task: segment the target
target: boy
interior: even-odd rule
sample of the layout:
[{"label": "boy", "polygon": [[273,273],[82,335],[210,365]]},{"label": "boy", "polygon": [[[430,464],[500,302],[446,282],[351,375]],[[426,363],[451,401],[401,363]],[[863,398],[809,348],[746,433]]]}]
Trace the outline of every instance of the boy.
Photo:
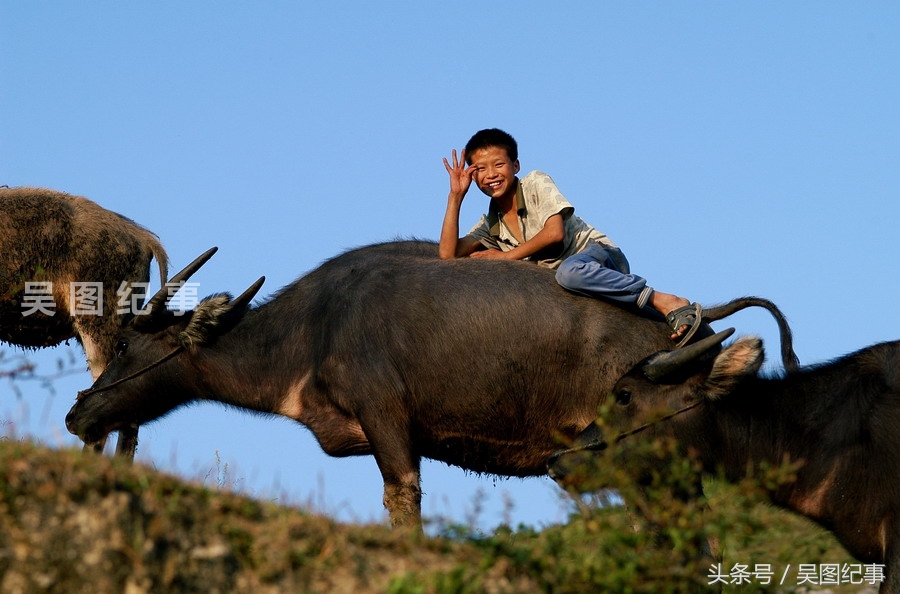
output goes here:
[{"label": "boy", "polygon": [[[642,307],[649,305],[664,315],[672,331],[671,339],[687,342],[699,325],[702,308],[681,297],[652,289],[642,277],[631,274],[628,262],[621,250],[604,234],[574,215],[574,208],[559,191],[550,177],[539,171],[533,171],[520,179],[517,143],[510,134],[498,129],[485,129],[473,135],[458,159],[456,149],[452,150],[452,164],[444,157],[443,162],[450,176],[450,190],[439,245],[441,259],[460,257],[504,259],[526,259],[556,270],[558,284],[571,291],[594,297],[602,297]],[[459,237],[459,219],[460,207],[472,181],[491,199],[487,212],[466,236]]]}]

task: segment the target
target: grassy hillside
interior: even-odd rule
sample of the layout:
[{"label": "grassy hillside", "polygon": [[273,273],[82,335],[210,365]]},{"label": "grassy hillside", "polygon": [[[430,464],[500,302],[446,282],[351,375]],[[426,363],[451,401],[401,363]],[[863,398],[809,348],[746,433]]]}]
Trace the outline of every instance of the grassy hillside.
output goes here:
[{"label": "grassy hillside", "polygon": [[[25,443],[0,441],[0,591],[9,594],[55,592],[70,594],[202,592],[206,593],[389,592],[394,594],[488,592],[677,592],[701,589],[709,582],[709,561],[699,560],[694,543],[710,534],[720,536],[724,545],[723,572],[730,576],[735,563],[754,568],[770,564],[776,585],[788,563],[792,571],[782,588],[754,583],[726,587],[725,592],[803,591],[796,577],[797,564],[854,563],[829,535],[801,519],[753,502],[747,488],[713,485],[712,513],[706,515],[662,505],[653,517],[660,530],[632,529],[632,518],[620,508],[591,508],[565,525],[536,532],[525,527],[475,537],[461,527],[446,526],[440,538],[394,532],[381,525],[345,525],[323,517],[186,482],[143,467],[75,451],[48,450]],[[816,586],[812,591],[875,592],[874,587],[864,585]]]}]

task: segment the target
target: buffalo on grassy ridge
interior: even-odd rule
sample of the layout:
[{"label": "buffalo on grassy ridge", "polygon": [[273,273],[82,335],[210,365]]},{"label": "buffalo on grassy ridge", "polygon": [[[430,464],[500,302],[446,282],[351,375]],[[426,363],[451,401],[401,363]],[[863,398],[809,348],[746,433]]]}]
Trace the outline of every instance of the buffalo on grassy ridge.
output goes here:
[{"label": "buffalo on grassy ridge", "polygon": [[[47,189],[26,187],[4,188],[0,190],[0,341],[27,348],[51,347],[74,337],[83,347],[92,377],[95,381],[115,355],[116,338],[121,328],[123,316],[118,314],[120,300],[135,283],[149,282],[151,259],[155,257],[163,285],[167,277],[167,255],[156,236],[131,220],[105,209],[85,198]],[[71,283],[89,283],[103,287],[92,295],[93,305],[87,308],[75,298]],[[132,457],[136,446],[137,428],[122,426],[118,452]],[[47,301],[40,301],[37,295],[29,293],[29,283],[45,283]]]},{"label": "buffalo on grassy ridge", "polygon": [[[610,303],[571,294],[556,284],[553,271],[526,262],[467,259],[440,261],[434,242],[405,241],[374,245],[346,252],[287,286],[257,308],[248,307],[262,279],[235,300],[223,293],[203,299],[194,311],[178,316],[167,310],[162,292],[148,302],[146,315],[136,316],[121,333],[119,355],[89,390],[82,392],[66,419],[69,430],[87,442],[129,424],[149,422],[190,401],[209,400],[294,419],[310,429],[325,452],[332,456],[373,455],[384,479],[384,502],[393,525],[419,524],[421,496],[419,473],[421,457],[432,458],[476,472],[512,476],[545,475],[547,458],[595,419],[599,405],[620,375],[647,354],[671,345],[670,331],[662,319],[637,315]],[[709,310],[710,321],[749,305],[772,305],[753,298]],[[789,328],[780,313],[772,306],[791,356]],[[195,261],[181,275],[198,268]]]},{"label": "buffalo on grassy ridge", "polygon": [[728,480],[741,480],[749,469],[780,466],[786,458],[799,464],[795,480],[772,488],[768,494],[773,503],[805,516],[829,529],[852,555],[863,562],[885,565],[881,593],[900,593],[900,359],[900,341],[877,344],[835,360],[791,371],[777,377],[758,373],[765,356],[760,338],[744,336],[722,350],[719,346],[731,332],[726,331],[680,350],[655,354],[635,366],[617,382],[611,394],[617,404],[604,420],[608,437],[626,435],[632,428],[649,426],[641,438],[661,432],[675,437],[682,448],[697,451],[705,471],[724,472]]}]

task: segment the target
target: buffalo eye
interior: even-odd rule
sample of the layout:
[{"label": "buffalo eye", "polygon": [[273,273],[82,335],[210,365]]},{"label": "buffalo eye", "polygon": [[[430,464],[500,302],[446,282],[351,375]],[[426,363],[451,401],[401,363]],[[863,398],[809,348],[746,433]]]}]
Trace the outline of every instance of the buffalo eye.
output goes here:
[{"label": "buffalo eye", "polygon": [[627,390],[622,390],[617,392],[615,396],[616,403],[621,406],[626,406],[632,402],[632,393]]},{"label": "buffalo eye", "polygon": [[117,357],[121,357],[125,355],[128,349],[128,342],[123,339],[119,339],[116,344],[115,349],[115,353]]}]

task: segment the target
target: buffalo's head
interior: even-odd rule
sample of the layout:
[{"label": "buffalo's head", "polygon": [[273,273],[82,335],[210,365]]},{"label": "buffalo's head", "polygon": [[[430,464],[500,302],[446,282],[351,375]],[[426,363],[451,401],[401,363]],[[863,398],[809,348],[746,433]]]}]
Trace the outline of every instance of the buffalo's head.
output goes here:
[{"label": "buffalo's head", "polygon": [[[656,353],[637,365],[616,382],[610,397],[611,404],[603,420],[605,437],[609,442],[627,440],[643,440],[645,444],[661,437],[683,454],[695,453],[706,463],[712,463],[721,446],[718,440],[715,420],[721,407],[732,408],[743,399],[730,398],[746,378],[756,376],[764,359],[761,340],[756,337],[743,337],[723,349],[721,345],[735,330],[729,329],[680,350]],[[641,449],[639,445],[623,442],[622,455],[630,458],[632,450]],[[643,464],[635,459],[634,463],[639,467]]]},{"label": "buffalo's head", "polygon": [[574,450],[561,450],[550,459],[549,469],[551,476],[563,481],[587,459],[576,450],[598,451],[622,440],[646,440],[655,435],[673,436],[678,439],[703,432],[704,406],[728,395],[743,378],[757,373],[763,361],[761,341],[754,337],[745,337],[722,350],[721,344],[734,333],[734,329],[728,329],[680,349],[657,352],[637,364],[617,381],[596,423],[589,426],[580,440],[585,445]]},{"label": "buffalo's head", "polygon": [[743,378],[757,373],[763,361],[761,342],[757,337],[744,337],[722,350],[721,345],[735,330],[727,329],[682,349],[658,352],[639,363],[617,381],[611,393],[612,405],[604,420],[609,429],[616,432],[615,439],[623,439],[646,429],[669,431],[688,422],[694,409],[727,396]]},{"label": "buffalo's head", "polygon": [[213,247],[176,275],[135,315],[126,320],[117,341],[115,357],[89,389],[79,393],[75,404],[66,416],[67,429],[88,444],[102,440],[110,432],[151,421],[162,416],[177,407],[203,394],[202,380],[191,362],[191,356],[202,345],[210,343],[239,323],[248,309],[250,302],[263,283],[262,277],[235,300],[226,294],[213,295],[200,301],[195,309],[181,313],[168,310],[168,305],[175,292],[168,288],[178,288],[216,252]]},{"label": "buffalo's head", "polygon": [[618,413],[610,416],[625,424],[618,427],[624,430],[631,424],[651,424],[655,423],[653,411],[658,411],[667,416],[691,405],[720,399],[733,391],[736,384],[743,378],[757,373],[763,361],[762,341],[755,337],[744,337],[722,350],[721,343],[735,332],[730,328],[680,350],[659,352],[645,359],[636,365],[616,382],[611,395]]}]

